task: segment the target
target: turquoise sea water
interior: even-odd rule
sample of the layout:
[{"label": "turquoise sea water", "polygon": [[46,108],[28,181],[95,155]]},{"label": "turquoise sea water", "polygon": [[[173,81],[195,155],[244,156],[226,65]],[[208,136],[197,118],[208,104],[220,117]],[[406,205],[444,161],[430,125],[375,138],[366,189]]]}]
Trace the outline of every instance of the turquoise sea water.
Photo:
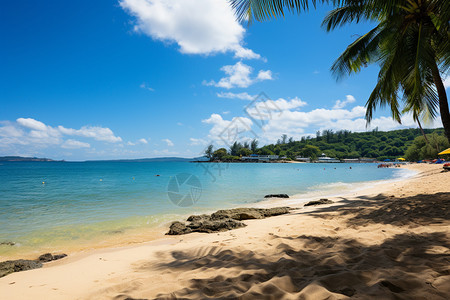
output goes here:
[{"label": "turquoise sea water", "polygon": [[[15,246],[0,245],[0,259],[58,250],[65,251],[87,249],[121,243],[138,242],[162,236],[162,228],[170,221],[186,215],[259,202],[263,200],[264,195],[274,193],[298,194],[305,197],[320,192],[329,194],[354,188],[358,182],[392,179],[405,175],[403,169],[378,169],[375,164],[219,164],[176,162],[6,162],[0,164],[0,242],[16,242]],[[177,202],[183,195],[191,195],[195,203],[188,207],[177,206],[169,198],[168,187]],[[193,185],[181,184],[177,192],[175,178],[179,180],[185,178],[176,174],[193,174]]]}]

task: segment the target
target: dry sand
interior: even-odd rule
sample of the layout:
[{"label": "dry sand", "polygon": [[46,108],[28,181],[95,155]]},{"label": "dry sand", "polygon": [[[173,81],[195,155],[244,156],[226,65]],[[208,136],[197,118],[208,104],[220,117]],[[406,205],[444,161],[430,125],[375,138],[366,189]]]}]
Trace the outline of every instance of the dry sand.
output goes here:
[{"label": "dry sand", "polygon": [[41,269],[11,274],[0,279],[0,299],[161,299],[184,298],[193,299],[216,298],[268,299],[342,299],[350,297],[357,299],[450,299],[450,172],[442,173],[442,166],[430,165],[412,165],[408,167],[420,172],[416,177],[400,182],[395,182],[332,199],[337,203],[309,208],[300,207],[290,214],[261,220],[246,221],[247,227],[217,234],[193,234],[168,238],[127,248],[99,250],[86,254],[76,254],[63,260],[50,263]]}]

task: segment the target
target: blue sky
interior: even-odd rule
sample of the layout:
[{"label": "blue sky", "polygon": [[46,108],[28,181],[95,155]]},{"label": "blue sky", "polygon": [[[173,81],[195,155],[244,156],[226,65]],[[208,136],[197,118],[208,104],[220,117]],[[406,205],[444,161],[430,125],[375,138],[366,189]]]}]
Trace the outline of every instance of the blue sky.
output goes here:
[{"label": "blue sky", "polygon": [[[319,6],[317,10],[264,23],[255,23],[250,27],[237,23],[226,0],[180,0],[64,1],[23,1],[9,1],[3,4],[0,13],[2,47],[0,55],[0,155],[40,156],[71,160],[173,156],[196,157],[210,141],[217,147],[228,144],[222,134],[227,127],[238,128],[240,141],[257,136],[261,144],[274,142],[283,132],[296,139],[323,129],[362,131],[366,130],[363,105],[376,81],[378,68],[372,65],[359,74],[337,82],[329,70],[333,62],[350,42],[372,28],[373,24],[352,25],[327,33],[319,25],[331,7]],[[372,126],[385,130],[415,126],[410,117],[405,117],[403,126],[393,123],[386,111],[379,110]],[[262,91],[267,97],[251,102]],[[266,116],[253,114],[266,109]]]}]

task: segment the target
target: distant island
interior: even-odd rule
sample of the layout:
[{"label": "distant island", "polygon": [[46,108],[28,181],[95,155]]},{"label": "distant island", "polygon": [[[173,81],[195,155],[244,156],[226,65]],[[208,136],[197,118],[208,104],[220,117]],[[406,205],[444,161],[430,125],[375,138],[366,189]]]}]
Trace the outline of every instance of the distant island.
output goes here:
[{"label": "distant island", "polygon": [[203,157],[192,158],[172,157],[158,157],[154,158],[149,158],[129,159],[123,159],[103,160],[90,160],[87,162],[188,162],[202,160],[206,159]]},{"label": "distant island", "polygon": [[[206,158],[202,157],[190,158],[174,157],[158,157],[154,158],[149,158],[129,159],[125,159],[103,160],[89,160],[85,162],[187,162],[203,160]],[[28,157],[16,156],[0,156],[0,162],[65,162],[65,160],[55,160],[47,158]]]},{"label": "distant island", "polygon": [[15,156],[2,156],[4,157],[0,157],[0,162],[53,162],[56,161],[48,158],[27,157]]}]

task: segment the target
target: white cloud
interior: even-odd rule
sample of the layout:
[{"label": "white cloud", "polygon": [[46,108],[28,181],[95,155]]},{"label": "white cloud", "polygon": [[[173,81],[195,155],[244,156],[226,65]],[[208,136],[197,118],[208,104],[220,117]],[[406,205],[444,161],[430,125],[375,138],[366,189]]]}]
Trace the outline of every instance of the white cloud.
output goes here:
[{"label": "white cloud", "polygon": [[250,78],[253,71],[252,67],[248,66],[240,61],[233,65],[227,65],[222,67],[221,70],[228,76],[221,78],[217,83],[213,80],[209,81],[203,81],[203,85],[212,86],[229,89],[238,87],[242,88],[246,88],[255,83],[260,81],[267,80],[272,80],[272,74],[270,70],[263,71],[261,70],[255,78]]},{"label": "white cloud", "polygon": [[66,128],[62,126],[58,126],[57,129],[62,133],[66,135],[71,135],[92,138],[96,140],[114,143],[121,142],[123,138],[115,136],[111,129],[97,126],[84,126],[77,130],[70,128]]},{"label": "white cloud", "polygon": [[206,145],[207,143],[207,141],[203,139],[192,138],[188,139],[190,140],[190,144],[188,144],[192,146],[201,145]]},{"label": "white cloud", "polygon": [[256,96],[248,94],[247,92],[238,93],[226,92],[221,92],[216,95],[220,98],[236,99],[247,100],[253,100],[257,97]]},{"label": "white cloud", "polygon": [[130,141],[128,141],[127,144],[129,146],[135,146],[136,144]]},{"label": "white cloud", "polygon": [[212,114],[209,119],[202,120],[203,123],[213,125],[209,132],[208,138],[217,142],[220,144],[228,143],[232,143],[237,140],[244,140],[249,138],[247,134],[250,132],[253,139],[255,137],[251,129],[253,122],[249,118],[243,117],[235,117],[230,120],[224,120],[221,115],[217,114]]},{"label": "white cloud", "polygon": [[274,79],[272,77],[272,72],[269,70],[260,70],[257,76],[257,79],[261,81],[264,80],[270,80]]},{"label": "white cloud", "polygon": [[[11,152],[16,151],[16,152],[26,150],[29,154],[39,148],[45,148],[51,146],[60,146],[67,149],[86,148],[91,147],[88,143],[70,139],[64,140],[65,136],[79,136],[87,138],[91,138],[100,141],[117,143],[123,140],[119,137],[115,136],[113,132],[108,128],[100,127],[84,126],[79,129],[66,128],[62,126],[53,127],[45,124],[43,122],[30,118],[19,118],[14,122],[6,121],[0,123],[0,147],[7,149]],[[20,149],[16,147],[21,147]]]},{"label": "white cloud", "polygon": [[139,142],[142,144],[148,144],[148,142],[145,138],[141,138],[140,140],[139,138]]},{"label": "white cloud", "polygon": [[61,146],[62,148],[69,149],[89,148],[90,148],[90,144],[88,143],[83,142],[71,139],[67,139]]},{"label": "white cloud", "polygon": [[297,97],[291,100],[287,100],[280,98],[277,100],[272,100],[260,101],[252,103],[251,106],[246,108],[246,113],[254,119],[261,120],[266,120],[271,119],[274,114],[280,114],[284,111],[293,109],[297,109],[308,104]]},{"label": "white cloud", "polygon": [[162,141],[166,142],[168,144],[166,145],[170,147],[174,146],[174,144],[170,139],[163,139]]},{"label": "white cloud", "polygon": [[346,95],[346,100],[340,101],[342,100],[337,100],[333,108],[334,109],[339,109],[343,108],[348,104],[353,103],[357,100],[351,95]]},{"label": "white cloud", "polygon": [[[257,137],[261,142],[268,143],[273,143],[283,134],[299,139],[303,136],[312,135],[309,133],[319,130],[331,129],[336,131],[345,129],[355,132],[360,132],[370,130],[377,128],[384,131],[405,128],[416,128],[417,126],[410,114],[402,117],[402,124],[395,122],[392,118],[383,116],[374,118],[368,126],[364,117],[366,110],[363,106],[356,106],[346,109],[337,107],[350,103],[355,102],[355,98],[349,95],[345,101],[342,101],[332,109],[327,109],[321,108],[308,111],[301,111],[300,109],[308,104],[298,98],[289,100],[283,99],[262,101],[253,103],[251,106],[246,108],[246,112],[251,118],[234,117],[231,121],[225,120],[218,114],[212,114],[210,118],[202,121],[203,123],[212,125],[208,137],[215,141],[228,134],[228,128],[232,125],[238,125],[238,131],[245,133],[256,133]],[[434,128],[442,126],[439,116],[436,120],[428,124],[423,125],[428,128]],[[228,144],[241,139],[233,137],[227,142]],[[241,119],[247,120],[246,122],[236,121]]]},{"label": "white cloud", "polygon": [[152,91],[156,91],[152,88],[150,87],[145,83],[142,83],[139,87],[146,90],[154,92]]},{"label": "white cloud", "polygon": [[179,47],[180,52],[188,54],[211,54],[218,53],[233,52],[235,57],[249,59],[261,57],[249,49],[243,48],[243,41],[245,30],[236,20],[233,10],[226,0],[120,0],[120,6],[136,18],[136,24],[134,29],[147,35],[156,40],[172,43],[176,43]]},{"label": "white cloud", "polygon": [[40,131],[44,131],[50,128],[43,123],[34,119],[30,118],[19,118],[16,120],[19,125],[20,125],[27,128]]}]

